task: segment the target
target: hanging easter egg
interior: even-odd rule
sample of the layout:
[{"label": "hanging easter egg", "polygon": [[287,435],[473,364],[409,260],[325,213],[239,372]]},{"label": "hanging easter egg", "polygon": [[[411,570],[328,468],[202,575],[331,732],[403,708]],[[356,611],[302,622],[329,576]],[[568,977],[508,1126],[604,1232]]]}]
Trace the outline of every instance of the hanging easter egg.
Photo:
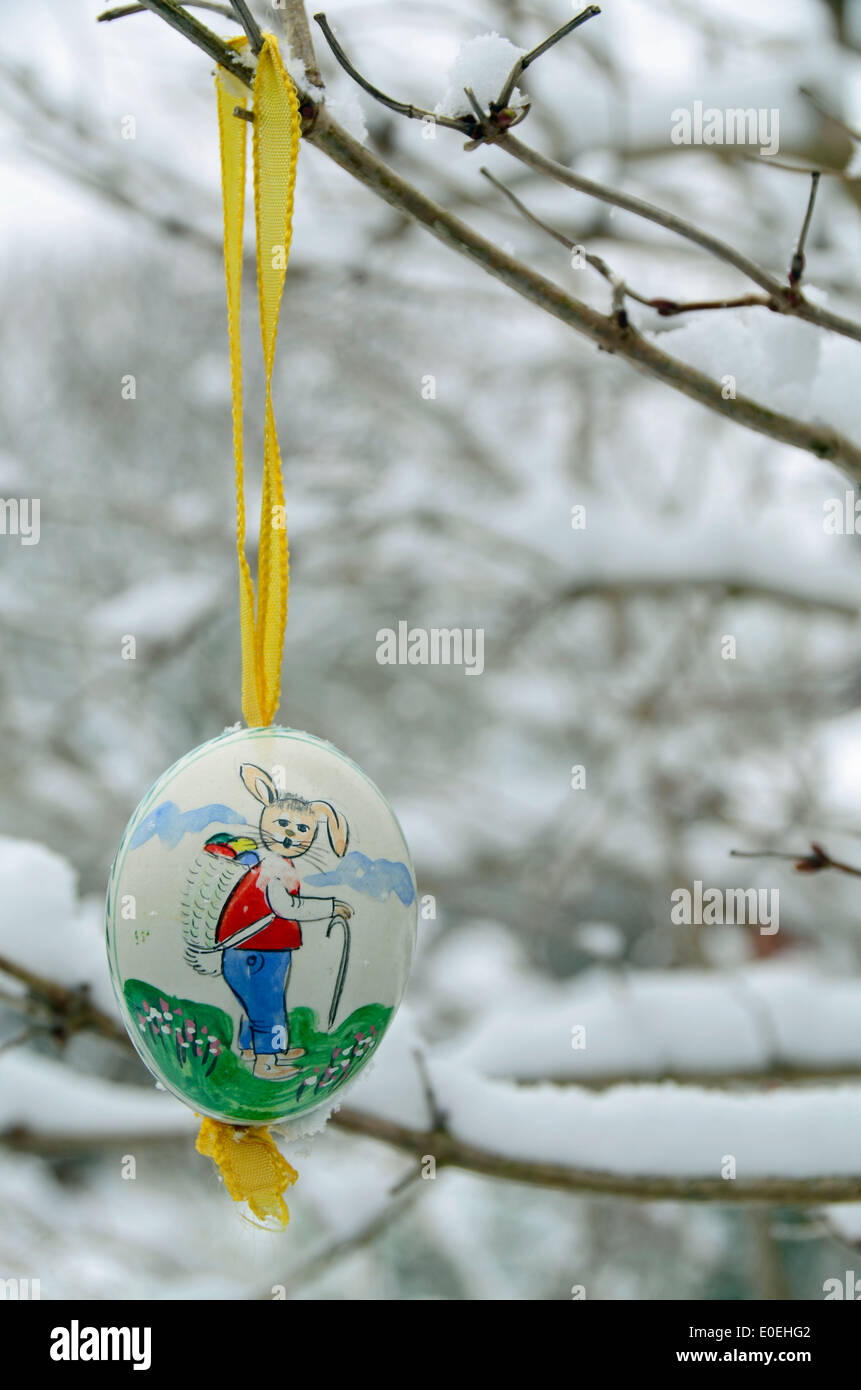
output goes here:
[{"label": "hanging easter egg", "polygon": [[379,790],[353,762],[331,745],[303,732],[272,726],[231,731],[193,750],[168,770],[144,798],[129,822],[114,863],[107,897],[107,943],[113,982],[127,1028],[144,1062],[167,1089],[197,1111],[225,1123],[260,1126],[297,1117],[339,1099],[379,1045],[405,990],[415,938],[416,890],[410,856],[397,820]]}]

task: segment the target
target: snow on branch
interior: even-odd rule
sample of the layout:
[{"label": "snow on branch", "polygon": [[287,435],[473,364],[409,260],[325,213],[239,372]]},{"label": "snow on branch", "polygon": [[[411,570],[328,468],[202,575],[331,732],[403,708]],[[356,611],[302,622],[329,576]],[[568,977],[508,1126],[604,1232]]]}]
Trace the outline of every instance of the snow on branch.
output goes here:
[{"label": "snow on branch", "polygon": [[[839,430],[817,418],[809,422],[741,394],[728,396],[719,380],[665,352],[633,326],[618,301],[607,314],[597,312],[498,247],[422,193],[352,137],[333,119],[316,88],[299,94],[304,138],[384,201],[424,227],[447,247],[466,257],[521,296],[606,351],[623,358],[640,371],[744,427],[838,464],[855,480],[861,481],[861,447]],[[511,79],[510,73],[496,101],[483,110],[471,86],[465,90],[472,110],[452,118],[385,95],[359,74],[331,33],[324,16],[316,16],[335,56],[365,91],[399,114],[452,127],[468,137],[470,148],[492,143],[534,170],[682,236],[752,280],[767,295],[769,309],[861,342],[861,327],[809,299],[801,292],[799,255],[803,256],[803,232],[785,284],[737,249],[685,219],[638,198],[599,185],[522,144],[509,131],[524,117],[525,108],[499,104]],[[144,0],[147,7],[250,86],[252,73],[229,47],[172,0]],[[302,0],[284,0],[284,31],[302,39],[304,71],[316,73]],[[554,41],[577,26],[570,23],[517,62],[534,61]],[[108,11],[100,19],[118,18],[118,11]],[[813,207],[810,199],[804,221],[806,228]],[[577,18],[592,18],[594,5]]]},{"label": "snow on branch", "polygon": [[450,1050],[451,1059],[467,1069],[492,1077],[531,1081],[539,1080],[607,1086],[641,1079],[691,1081],[706,1085],[740,1081],[841,1077],[861,1080],[861,981],[831,976],[794,961],[755,964],[728,975],[696,970],[652,971],[631,975],[602,972],[589,975],[580,984],[548,987],[540,1008],[534,1009],[528,1032],[514,1025],[511,1008],[490,1009]]},{"label": "snow on branch", "polygon": [[[634,1078],[675,1074],[720,1082],[731,1076],[773,1080],[794,1071],[808,1075],[861,1067],[861,986],[788,966],[756,966],[727,980],[693,972],[588,980],[579,988],[549,986],[527,1032],[505,1011],[492,1012],[459,1043],[427,1055],[406,1015],[399,1015],[374,1065],[355,1085],[349,1106],[334,1115],[335,1124],[412,1154],[491,1176],[573,1191],[612,1192],[644,1197],[810,1202],[861,1200],[861,1084],[732,1092],[670,1082],[634,1085]],[[99,1149],[112,1142],[158,1141],[187,1133],[192,1117],[166,1096],[77,1073],[61,1061],[21,1050],[30,1030],[0,1054],[0,1136],[7,1145],[48,1153]],[[75,903],[73,877],[62,859],[39,846],[7,841],[0,862],[16,870],[24,857],[38,877],[40,904],[50,903],[56,938],[39,949],[66,978],[52,980],[37,963],[27,921],[35,906],[21,889],[10,917],[17,927],[4,938],[0,977],[19,989],[4,993],[3,1006],[32,1018],[60,1044],[75,1032],[90,1032],[132,1051],[117,1021],[81,991],[101,949],[97,930]],[[547,1081],[619,1080],[630,1078],[599,1093]],[[574,1026],[585,1029],[586,1048],[572,1048]]]}]

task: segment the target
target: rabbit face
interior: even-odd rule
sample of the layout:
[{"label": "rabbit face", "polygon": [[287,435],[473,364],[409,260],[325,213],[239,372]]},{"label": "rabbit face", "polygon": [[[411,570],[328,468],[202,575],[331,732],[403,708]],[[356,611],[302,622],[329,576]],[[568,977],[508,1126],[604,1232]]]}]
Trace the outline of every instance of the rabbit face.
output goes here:
[{"label": "rabbit face", "polygon": [[291,858],[305,853],[314,840],[317,830],[317,821],[309,803],[285,798],[265,807],[261,815],[260,824],[261,837],[266,848]]},{"label": "rabbit face", "polygon": [[244,764],[240,769],[240,774],[245,785],[255,798],[263,804],[259,825],[262,842],[266,849],[287,859],[294,859],[304,854],[313,843],[321,821],[325,821],[330,844],[337,857],[343,857],[350,836],[346,820],[326,801],[309,802],[297,796],[279,793],[270,775],[254,765]]}]

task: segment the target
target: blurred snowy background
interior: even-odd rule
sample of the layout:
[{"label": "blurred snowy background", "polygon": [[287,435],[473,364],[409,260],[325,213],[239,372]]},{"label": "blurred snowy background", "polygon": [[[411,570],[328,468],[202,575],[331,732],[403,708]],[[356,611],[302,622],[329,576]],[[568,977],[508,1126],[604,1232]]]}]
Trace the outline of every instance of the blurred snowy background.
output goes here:
[{"label": "blurred snowy background", "polygon": [[[296,1299],[565,1299],[580,1285],[588,1299],[815,1298],[858,1259],[861,1207],[637,1199],[640,1178],[719,1179],[722,1155],[736,1155],[739,1179],[861,1174],[861,891],[850,876],[797,876],[789,863],[731,860],[731,848],[805,849],[812,839],[861,864],[861,549],[854,534],[828,534],[824,509],[850,486],[833,467],[724,422],[585,343],[413,227],[311,148],[303,147],[276,383],[293,567],[281,720],[335,741],[385,789],[402,821],[436,919],[423,921],[407,1013],[349,1102],[356,1111],[427,1129],[423,1092],[408,1068],[418,1047],[453,1128],[483,1151],[615,1177],[597,1194],[444,1167],[431,1182],[408,1153],[332,1124],[299,1155],[289,1235],[276,1238],[244,1227],[193,1145],[193,1118],[154,1086],[131,1050],[46,1007],[43,984],[89,985],[94,1005],[116,1018],[101,947],[102,897],[113,852],[139,796],[174,759],[240,717],[229,390],[211,63],[150,14],[96,26],[92,0],[1,0],[0,496],[41,499],[39,544],[0,536],[0,718],[4,748],[0,824],[0,957],[17,970],[0,976],[0,1279],[40,1278],[42,1297],[269,1298],[274,1284]],[[603,15],[546,55],[523,83],[534,101],[523,138],[577,170],[680,211],[784,275],[805,209],[808,181],[724,147],[680,148],[669,142],[673,110],[694,105],[778,109],[781,158],[844,169],[854,142],[798,91],[803,87],[861,127],[860,0],[606,0]],[[494,149],[468,154],[459,135],[401,120],[356,92],[315,33],[331,105],[387,161],[490,238],[603,310],[608,286],[519,216],[478,173],[484,162],[534,209],[605,258],[644,293],[679,298],[742,292],[740,278],[659,229],[538,178]],[[861,437],[858,346],[758,309],[667,321],[638,308],[632,317],[669,350],[764,401]],[[559,3],[332,0],[330,14],[351,57],[388,92],[433,107],[463,41],[493,30],[528,48],[571,14]],[[861,318],[861,181],[824,178],[808,246],[808,282],[834,309]],[[671,926],[670,893],[694,882],[780,890],[780,932]],[[404,620],[412,626],[485,629],[485,670],[377,664],[377,631]],[[247,422],[248,459],[261,456],[256,411]],[[137,660],[121,659],[122,635],[137,638]]]}]

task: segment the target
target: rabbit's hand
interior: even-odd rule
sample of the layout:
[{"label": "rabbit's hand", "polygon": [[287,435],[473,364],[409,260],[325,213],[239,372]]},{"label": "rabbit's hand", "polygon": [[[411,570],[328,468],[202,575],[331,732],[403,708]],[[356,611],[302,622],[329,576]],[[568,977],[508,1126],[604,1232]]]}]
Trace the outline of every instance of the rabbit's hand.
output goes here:
[{"label": "rabbit's hand", "polygon": [[336,899],[334,902],[333,916],[341,918],[348,922],[353,914],[353,910],[351,906],[346,903]]}]

